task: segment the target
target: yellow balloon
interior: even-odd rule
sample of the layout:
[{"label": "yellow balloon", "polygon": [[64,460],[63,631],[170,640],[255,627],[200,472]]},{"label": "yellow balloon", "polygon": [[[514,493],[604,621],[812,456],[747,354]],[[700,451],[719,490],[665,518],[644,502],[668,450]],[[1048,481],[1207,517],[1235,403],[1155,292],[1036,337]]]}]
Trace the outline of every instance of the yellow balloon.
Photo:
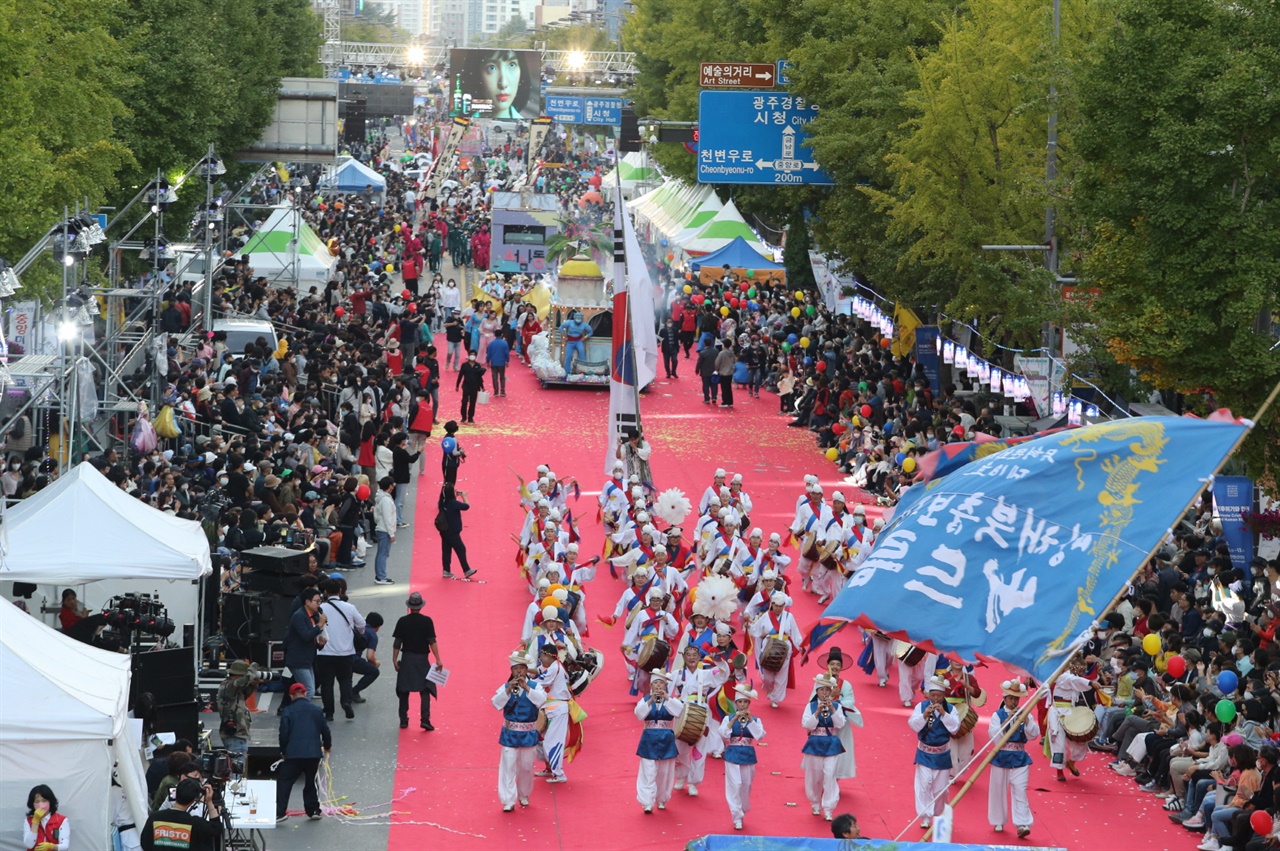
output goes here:
[{"label": "yellow balloon", "polygon": [[685,284],[682,291],[686,294],[690,294],[694,291],[691,285]]},{"label": "yellow balloon", "polygon": [[914,457],[907,457],[904,461],[902,467],[905,473],[911,473],[915,471],[917,466],[916,461]]},{"label": "yellow balloon", "polygon": [[791,310],[791,314],[794,318],[798,318],[801,314],[801,310],[797,307],[793,307]]},{"label": "yellow balloon", "polygon": [[386,264],[385,271],[388,273],[393,273],[395,269],[394,270],[394,265],[390,264]]},{"label": "yellow balloon", "polygon": [[394,227],[394,232],[396,233],[400,233],[401,231],[401,225],[397,223]]},{"label": "yellow balloon", "polygon": [[1161,641],[1158,635],[1153,633],[1149,633],[1143,639],[1142,646],[1144,651],[1151,656],[1155,656],[1159,654],[1162,648]]},{"label": "yellow balloon", "polygon": [[726,306],[721,306],[720,311],[721,315],[725,317],[729,316],[731,310]]},{"label": "yellow balloon", "polygon": [[804,301],[804,293],[801,291],[796,291],[794,295],[798,301]]},{"label": "yellow balloon", "polygon": [[839,453],[837,448],[833,447],[828,449],[827,448],[825,455],[828,460],[832,461],[836,461],[838,457]]},{"label": "yellow balloon", "polygon": [[810,345],[810,339],[807,337],[801,337],[799,341],[801,348],[807,349]]}]

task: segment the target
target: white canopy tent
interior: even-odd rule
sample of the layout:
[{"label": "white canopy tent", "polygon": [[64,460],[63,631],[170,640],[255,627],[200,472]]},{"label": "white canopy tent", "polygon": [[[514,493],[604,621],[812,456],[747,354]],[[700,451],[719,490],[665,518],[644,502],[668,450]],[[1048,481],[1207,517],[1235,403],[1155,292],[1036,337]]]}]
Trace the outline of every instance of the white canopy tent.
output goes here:
[{"label": "white canopy tent", "polygon": [[[100,851],[111,849],[113,767],[136,825],[141,827],[148,814],[145,779],[138,748],[128,733],[127,704],[130,684],[131,656],[100,650],[57,633],[12,605],[0,604],[0,680],[4,685],[4,696],[0,700],[0,824],[17,825],[24,814],[28,791],[41,782],[53,789],[59,800],[59,811],[69,818],[73,848]],[[0,831],[0,850],[21,850],[21,835],[14,830]]]}]

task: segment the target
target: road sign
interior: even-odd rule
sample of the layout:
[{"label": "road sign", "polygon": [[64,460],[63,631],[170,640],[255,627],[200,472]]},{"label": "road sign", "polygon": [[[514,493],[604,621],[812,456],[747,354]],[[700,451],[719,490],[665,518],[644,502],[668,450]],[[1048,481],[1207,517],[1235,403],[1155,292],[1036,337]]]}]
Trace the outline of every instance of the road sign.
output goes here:
[{"label": "road sign", "polygon": [[777,85],[782,86],[786,86],[790,84],[790,80],[787,71],[795,65],[790,60],[782,59],[778,59],[776,65],[776,73]]},{"label": "road sign", "polygon": [[754,63],[738,62],[720,63],[702,62],[700,66],[699,86],[703,88],[774,88],[776,79],[776,66],[770,63]]},{"label": "road sign", "polygon": [[659,126],[657,133],[657,138],[659,142],[668,142],[686,144],[696,143],[698,140],[698,131],[697,127],[665,127]]},{"label": "road sign", "polygon": [[577,124],[611,126],[621,126],[624,100],[620,98],[549,95],[544,98],[543,114],[563,124]]},{"label": "road sign", "polygon": [[804,128],[820,111],[802,98],[783,93],[702,91],[700,96],[697,180],[703,183],[757,184],[833,184],[834,180],[812,159],[812,153],[802,145],[808,137]]}]

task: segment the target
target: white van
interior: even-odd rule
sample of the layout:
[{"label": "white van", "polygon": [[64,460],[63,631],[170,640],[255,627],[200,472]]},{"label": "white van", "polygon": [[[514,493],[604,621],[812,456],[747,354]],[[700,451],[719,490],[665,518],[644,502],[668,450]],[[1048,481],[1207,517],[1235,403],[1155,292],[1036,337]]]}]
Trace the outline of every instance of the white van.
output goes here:
[{"label": "white van", "polygon": [[265,320],[249,318],[239,318],[235,319],[215,319],[211,326],[214,333],[225,332],[227,349],[232,354],[238,356],[243,354],[248,345],[256,342],[260,336],[266,340],[273,352],[278,345],[278,337],[272,323]]}]

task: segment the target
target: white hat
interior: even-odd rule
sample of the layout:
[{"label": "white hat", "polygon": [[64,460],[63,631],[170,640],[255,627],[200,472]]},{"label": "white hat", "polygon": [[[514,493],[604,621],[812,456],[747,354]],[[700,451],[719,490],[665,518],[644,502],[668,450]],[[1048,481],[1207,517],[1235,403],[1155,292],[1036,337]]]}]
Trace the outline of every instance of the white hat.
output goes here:
[{"label": "white hat", "polygon": [[742,474],[738,473],[732,477],[732,482],[740,484],[743,482],[743,478]]},{"label": "white hat", "polygon": [[538,483],[539,486],[545,485],[549,487],[551,486],[552,482],[550,479],[544,476],[539,478]]},{"label": "white hat", "polygon": [[641,511],[636,514],[635,519],[637,523],[643,524],[647,524],[651,519],[649,514],[645,511]]},{"label": "white hat", "polygon": [[749,537],[754,538],[759,537],[763,538],[763,530],[759,527],[754,527],[751,531]]},{"label": "white hat", "polygon": [[646,523],[640,530],[642,534],[648,534],[651,536],[657,535],[657,529],[653,525]]},{"label": "white hat", "polygon": [[551,584],[549,579],[544,577],[539,579],[537,584],[539,588],[543,588],[547,587]]},{"label": "white hat", "polygon": [[580,548],[578,543],[574,542],[570,542],[565,548],[567,552],[578,553]]},{"label": "white hat", "polygon": [[655,544],[652,549],[655,555],[660,554],[666,555],[668,551],[665,545],[659,544]]},{"label": "white hat", "polygon": [[555,606],[547,605],[542,610],[542,614],[544,621],[549,620],[554,620],[559,621],[560,619],[559,611]]},{"label": "white hat", "polygon": [[532,667],[534,663],[525,653],[523,650],[516,650],[509,655],[509,662],[511,666],[522,665]]},{"label": "white hat", "polygon": [[714,474],[714,478],[724,478],[727,474],[725,468],[717,468]]},{"label": "white hat", "polygon": [[670,536],[673,535],[678,535],[682,534],[682,528],[678,526],[672,526],[666,530],[666,535]]},{"label": "white hat", "polygon": [[646,564],[637,564],[632,570],[630,575],[633,579],[637,577],[646,579],[652,575],[652,571]]},{"label": "white hat", "polygon": [[834,503],[834,501],[845,502],[845,498],[842,492],[837,490],[833,492],[831,499]]},{"label": "white hat", "polygon": [[775,532],[770,534],[769,539],[772,542],[781,542],[781,537],[779,533]]},{"label": "white hat", "polygon": [[558,522],[562,516],[560,511],[556,508],[552,508],[549,512],[548,517],[549,520],[553,520]]},{"label": "white hat", "polygon": [[204,455],[204,459],[205,463],[210,464],[214,463],[217,459],[216,454],[211,452],[206,452]]},{"label": "white hat", "polygon": [[731,635],[734,633],[734,629],[732,625],[726,622],[721,622],[716,624],[715,631],[717,635]]},{"label": "white hat", "polygon": [[656,680],[660,680],[669,684],[672,678],[671,674],[661,669],[657,669],[650,673],[651,681]]},{"label": "white hat", "polygon": [[759,695],[755,690],[740,686],[735,687],[735,700],[741,699],[752,700],[758,699]]},{"label": "white hat", "polygon": [[629,479],[630,482],[634,484],[640,484],[641,480],[638,474],[632,474]]},{"label": "white hat", "polygon": [[640,485],[636,485],[632,487],[630,492],[632,497],[642,497],[644,493],[644,489]]},{"label": "white hat", "polygon": [[162,453],[164,460],[168,461],[172,459],[174,451],[169,448]]},{"label": "white hat", "polygon": [[860,504],[854,507],[853,512],[856,515],[865,515],[865,507]]},{"label": "white hat", "polygon": [[563,573],[560,563],[553,561],[547,563],[543,570],[548,574],[556,574],[558,575]]},{"label": "white hat", "polygon": [[545,474],[549,472],[549,467],[543,463],[542,465],[538,465],[536,469],[539,474]]},{"label": "white hat", "polygon": [[885,522],[883,518],[878,518],[874,519],[873,525],[873,529],[878,530],[883,528]]},{"label": "white hat", "polygon": [[545,508],[550,509],[551,504],[548,500],[544,499],[540,499],[537,503],[536,507],[540,509]]},{"label": "white hat", "polygon": [[826,671],[815,676],[815,687],[820,687],[835,688],[837,683]]},{"label": "white hat", "polygon": [[723,521],[726,526],[739,526],[741,521],[739,517],[734,513],[731,512]]},{"label": "white hat", "polygon": [[557,600],[561,602],[567,601],[568,597],[568,590],[562,587],[555,590],[551,595]]},{"label": "white hat", "polygon": [[732,509],[725,507],[720,509],[717,513],[718,518],[722,520],[728,517],[732,514]]},{"label": "white hat", "polygon": [[785,606],[790,604],[791,600],[784,592],[776,591],[770,596],[770,605],[778,605]]},{"label": "white hat", "polygon": [[927,692],[939,691],[946,692],[948,685],[944,679],[935,675],[927,680],[922,686],[922,691]]},{"label": "white hat", "polygon": [[719,497],[730,497],[732,496],[731,492],[728,487],[721,487],[719,490]]},{"label": "white hat", "polygon": [[773,580],[777,579],[778,575],[776,571],[772,569],[765,569],[761,574],[761,580]]},{"label": "white hat", "polygon": [[549,519],[542,525],[543,532],[554,531],[552,532],[558,531],[558,525],[554,520]]},{"label": "white hat", "polygon": [[1015,679],[1011,680],[1002,681],[1000,685],[1003,695],[1004,696],[1020,698],[1026,696],[1028,689],[1025,683]]},{"label": "white hat", "polygon": [[613,466],[613,470],[617,471],[618,470],[624,470],[625,468],[623,462],[619,461],[616,461]]},{"label": "white hat", "polygon": [[807,485],[817,484],[819,480],[817,476],[810,474],[806,474],[803,478],[804,483]]},{"label": "white hat", "polygon": [[650,600],[654,599],[658,599],[664,596],[665,592],[659,587],[656,586],[649,589],[646,598]]}]

